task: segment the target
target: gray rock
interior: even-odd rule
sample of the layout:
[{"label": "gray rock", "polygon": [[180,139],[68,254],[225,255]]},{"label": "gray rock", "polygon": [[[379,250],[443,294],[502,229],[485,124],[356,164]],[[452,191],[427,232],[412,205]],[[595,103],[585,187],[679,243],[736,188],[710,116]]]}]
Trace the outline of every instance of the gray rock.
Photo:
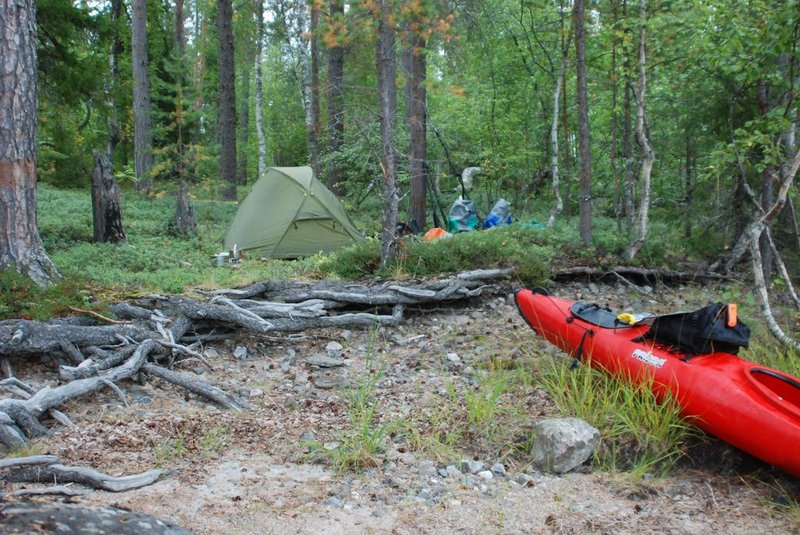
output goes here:
[{"label": "gray rock", "polygon": [[483,470],[479,472],[476,475],[482,479],[487,480],[492,480],[494,476],[491,470]]},{"label": "gray rock", "polygon": [[305,442],[316,441],[316,434],[312,431],[306,431],[300,436],[300,440]]},{"label": "gray rock", "polygon": [[591,282],[588,285],[588,290],[593,293],[597,293],[599,292],[599,288],[598,287],[595,283]]},{"label": "gray rock", "polygon": [[564,473],[574,469],[587,460],[593,453],[599,441],[600,435],[599,431],[581,419],[575,418],[560,418],[540,421],[534,427],[534,445],[532,451],[532,462],[538,468],[556,473]]},{"label": "gray rock", "polygon": [[344,361],[339,359],[319,354],[308,357],[305,361],[305,363],[310,366],[313,366],[321,368],[332,368],[337,367],[344,366]]},{"label": "gray rock", "polygon": [[220,357],[219,353],[215,348],[211,347],[206,349],[205,349],[203,353],[206,358],[209,359],[215,359]]},{"label": "gray rock", "polygon": [[140,404],[150,404],[152,401],[152,397],[148,395],[143,395],[136,398],[136,402]]},{"label": "gray rock", "polygon": [[506,475],[506,471],[504,465],[501,463],[496,463],[490,468],[491,472],[492,472],[500,476],[504,476]]},{"label": "gray rock", "polygon": [[424,460],[419,462],[418,467],[418,472],[421,479],[427,479],[436,476],[437,470],[434,462],[429,460]]},{"label": "gray rock", "polygon": [[479,310],[475,310],[477,311],[472,311],[469,315],[471,319],[478,320],[480,320],[484,318],[484,313]]},{"label": "gray rock", "polygon": [[461,471],[471,474],[476,474],[481,471],[485,469],[485,465],[482,461],[478,461],[467,459],[461,460]]},{"label": "gray rock", "polygon": [[251,389],[253,390],[249,390],[248,394],[250,398],[263,396],[264,394],[263,390],[259,389]]},{"label": "gray rock", "polygon": [[233,352],[233,355],[236,359],[243,360],[247,359],[248,355],[248,349],[244,346],[236,346],[236,347]]},{"label": "gray rock", "polygon": [[408,343],[407,342],[406,338],[400,334],[393,334],[391,337],[392,342],[399,346],[404,346]]},{"label": "gray rock", "polygon": [[521,473],[514,479],[518,484],[524,487],[528,487],[533,486],[534,482],[534,478],[525,473]]},{"label": "gray rock", "polygon": [[336,357],[340,356],[343,350],[343,346],[338,342],[332,341],[327,344],[325,348],[327,354],[331,357]]},{"label": "gray rock", "polygon": [[347,341],[351,340],[353,335],[351,330],[344,330],[340,332],[340,336],[341,338]]},{"label": "gray rock", "polygon": [[197,366],[192,369],[192,372],[197,375],[201,375],[205,374],[206,370],[206,368],[202,366]]},{"label": "gray rock", "polygon": [[450,477],[459,478],[463,476],[462,472],[457,468],[453,465],[448,465],[445,469],[447,476]]},{"label": "gray rock", "polygon": [[350,383],[349,379],[341,375],[333,373],[326,373],[324,374],[316,374],[313,378],[313,382],[316,387],[320,389],[329,389],[338,388],[346,386]]},{"label": "gray rock", "polygon": [[332,496],[322,502],[324,505],[328,505],[336,507],[341,507],[344,503],[342,499],[336,496]]},{"label": "gray rock", "polygon": [[454,353],[447,353],[446,357],[449,362],[456,364],[461,362],[461,359],[458,354],[453,352]]}]

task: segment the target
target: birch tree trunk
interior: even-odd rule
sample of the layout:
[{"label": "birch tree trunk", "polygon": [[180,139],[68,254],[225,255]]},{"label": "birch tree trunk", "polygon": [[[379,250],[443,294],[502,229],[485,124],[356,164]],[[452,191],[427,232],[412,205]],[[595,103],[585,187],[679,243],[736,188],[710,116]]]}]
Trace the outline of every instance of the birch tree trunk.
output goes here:
[{"label": "birch tree trunk", "polygon": [[559,158],[558,128],[559,120],[559,100],[566,75],[569,61],[568,55],[570,36],[564,49],[560,69],[556,77],[552,100],[553,104],[550,134],[551,158],[551,186],[554,199],[554,204],[551,209],[547,224],[548,227],[552,227],[556,219],[563,211],[563,200],[560,193]]},{"label": "birch tree trunk", "polygon": [[257,35],[255,66],[255,101],[256,126],[258,141],[258,176],[259,178],[265,174],[267,169],[266,146],[266,139],[263,114],[263,77],[262,72],[263,54],[263,50],[265,35],[264,12],[264,0],[258,0],[256,13],[258,26]]},{"label": "birch tree trunk", "polygon": [[16,271],[29,277],[39,285],[46,285],[60,276],[45,251],[37,227],[36,164],[37,108],[37,68],[35,7],[34,0],[0,0],[0,103],[0,269]]},{"label": "birch tree trunk", "polygon": [[132,0],[131,30],[131,50],[133,67],[134,89],[133,101],[134,113],[134,170],[137,190],[147,192],[152,186],[152,179],[149,174],[154,162],[153,151],[150,88],[148,74],[147,25],[147,0]]},{"label": "birch tree trunk", "polygon": [[579,194],[580,221],[579,226],[581,239],[585,246],[590,244],[592,239],[592,199],[591,195],[592,173],[592,160],[589,125],[585,46],[584,21],[584,13],[585,9],[584,0],[575,0],[573,11],[575,32],[576,54],[577,88],[578,120],[578,136],[580,167]]},{"label": "birch tree trunk", "polygon": [[655,157],[654,152],[650,144],[645,131],[646,105],[646,33],[647,11],[647,0],[641,0],[639,14],[641,26],[638,47],[638,81],[636,94],[637,108],[637,114],[635,130],[638,142],[641,147],[643,156],[641,176],[641,187],[640,204],[638,212],[637,234],[635,240],[625,252],[624,257],[628,260],[633,259],[645,243],[647,238],[650,195],[650,179]]},{"label": "birch tree trunk", "polygon": [[384,267],[395,257],[397,246],[397,222],[398,202],[395,161],[395,149],[392,138],[394,128],[397,103],[396,82],[395,32],[391,22],[392,17],[391,0],[378,0],[376,3],[379,10],[378,42],[376,50],[377,54],[376,60],[377,66],[382,157],[381,164],[384,177],[382,195],[384,220],[381,236],[381,263]]}]

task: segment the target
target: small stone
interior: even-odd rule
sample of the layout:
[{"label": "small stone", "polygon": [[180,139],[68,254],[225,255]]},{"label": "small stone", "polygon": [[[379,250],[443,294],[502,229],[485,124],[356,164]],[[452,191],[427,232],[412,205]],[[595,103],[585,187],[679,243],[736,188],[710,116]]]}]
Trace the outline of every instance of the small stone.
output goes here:
[{"label": "small stone", "polygon": [[481,311],[477,310],[475,311],[474,311],[469,314],[470,318],[476,320],[480,320],[484,318],[484,314]]},{"label": "small stone", "polygon": [[490,480],[494,478],[492,471],[488,470],[484,470],[477,473],[477,476],[485,480]]},{"label": "small stone", "polygon": [[327,442],[323,444],[323,448],[327,450],[332,451],[339,448],[341,443],[333,441],[331,442]]},{"label": "small stone", "polygon": [[340,332],[340,337],[346,341],[348,341],[352,339],[352,331],[348,330],[344,330]]},{"label": "small stone", "polygon": [[143,395],[136,398],[136,402],[142,404],[148,404],[152,402],[152,397],[147,395]]},{"label": "small stone", "polygon": [[426,479],[435,476],[437,472],[436,467],[433,461],[428,460],[424,460],[419,462],[418,467],[418,471],[420,478]]},{"label": "small stone", "polygon": [[332,368],[337,367],[344,366],[344,361],[339,359],[323,355],[317,354],[319,355],[312,355],[305,360],[306,365],[322,368]]},{"label": "small stone", "polygon": [[481,484],[479,488],[481,492],[485,494],[486,493],[488,492],[488,486],[485,484]]},{"label": "small stone", "polygon": [[248,356],[248,349],[244,346],[236,346],[236,347],[233,352],[233,356],[237,359],[242,360],[246,359]]},{"label": "small stone", "polygon": [[466,366],[462,371],[462,375],[463,375],[467,377],[471,377],[474,373],[475,372],[474,368],[471,367],[473,366]]},{"label": "small stone", "polygon": [[345,386],[350,382],[344,377],[337,374],[329,373],[331,374],[318,374],[313,377],[313,381],[315,386],[320,389],[331,389]]},{"label": "small stone", "polygon": [[501,476],[505,476],[506,472],[505,468],[503,464],[498,462],[498,463],[493,464],[491,468],[489,469],[495,474]]},{"label": "small stone", "polygon": [[300,440],[304,442],[311,442],[316,441],[316,434],[312,431],[306,431],[300,436]]},{"label": "small stone", "polygon": [[600,292],[598,287],[595,283],[591,282],[588,285],[589,292],[596,293]]},{"label": "small stone", "polygon": [[459,478],[463,475],[461,471],[453,465],[448,465],[445,470],[448,477],[452,477]]},{"label": "small stone", "polygon": [[407,342],[406,338],[399,334],[392,334],[391,338],[394,343],[399,346],[404,346],[408,343]]},{"label": "small stone", "polygon": [[204,355],[207,359],[214,359],[219,358],[220,354],[219,353],[215,348],[211,347],[206,349],[203,353]]},{"label": "small stone", "polygon": [[253,389],[249,391],[249,397],[253,398],[254,397],[259,397],[264,395],[264,394],[263,390],[259,389]]},{"label": "small stone", "polygon": [[323,505],[328,505],[336,507],[341,507],[344,503],[342,499],[336,496],[331,496],[331,497],[323,501]]},{"label": "small stone", "polygon": [[331,341],[326,345],[325,349],[328,356],[333,357],[339,357],[343,350],[343,346],[339,342]]},{"label": "small stone", "polygon": [[429,490],[424,488],[419,492],[418,497],[419,498],[423,500],[427,500],[431,498],[431,494]]},{"label": "small stone", "polygon": [[532,477],[525,473],[519,473],[515,479],[518,484],[524,487],[529,487],[533,486],[534,482]]},{"label": "small stone", "polygon": [[446,357],[449,362],[456,364],[461,362],[461,359],[457,353],[447,353]]},{"label": "small stone", "polygon": [[461,471],[471,474],[476,474],[481,471],[485,469],[485,464],[481,461],[466,459],[461,461]]},{"label": "small stone", "polygon": [[201,366],[197,366],[192,369],[192,372],[197,375],[201,375],[205,374],[206,370],[206,368]]},{"label": "small stone", "polygon": [[436,472],[443,478],[447,478],[449,474],[448,473],[446,469],[442,468],[441,468]]}]

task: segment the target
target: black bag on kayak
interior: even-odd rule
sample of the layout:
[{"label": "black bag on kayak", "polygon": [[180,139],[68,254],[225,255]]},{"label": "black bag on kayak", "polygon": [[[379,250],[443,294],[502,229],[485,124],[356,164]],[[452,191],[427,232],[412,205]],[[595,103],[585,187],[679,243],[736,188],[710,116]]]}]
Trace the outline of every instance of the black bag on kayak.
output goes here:
[{"label": "black bag on kayak", "polygon": [[717,303],[692,312],[663,315],[652,318],[649,331],[641,337],[672,346],[692,356],[717,352],[737,353],[740,347],[748,347],[750,331],[748,327],[739,320],[735,312],[735,305],[726,305]]}]

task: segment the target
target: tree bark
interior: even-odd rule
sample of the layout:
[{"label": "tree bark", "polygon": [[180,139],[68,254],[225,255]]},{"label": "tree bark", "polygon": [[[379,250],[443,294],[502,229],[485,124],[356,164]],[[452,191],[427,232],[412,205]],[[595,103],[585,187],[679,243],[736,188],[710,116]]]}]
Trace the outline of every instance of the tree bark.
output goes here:
[{"label": "tree bark", "polygon": [[258,26],[257,35],[255,66],[255,100],[256,128],[258,139],[258,176],[259,178],[265,174],[267,169],[266,144],[266,137],[264,125],[263,94],[263,76],[262,72],[263,54],[263,50],[265,35],[264,12],[264,0],[258,0],[256,13]]},{"label": "tree bark", "polygon": [[410,193],[408,223],[412,230],[416,232],[423,232],[427,227],[427,185],[428,181],[427,170],[427,124],[426,101],[426,41],[419,33],[412,30],[409,46],[408,57],[409,61],[408,86],[408,116],[410,141],[409,162]]},{"label": "tree bark", "polygon": [[381,163],[384,180],[382,194],[383,215],[384,219],[381,237],[381,264],[385,266],[395,257],[397,246],[397,224],[398,202],[395,161],[395,149],[393,139],[397,101],[396,84],[395,29],[392,25],[392,3],[388,0],[379,0],[377,4],[379,11],[378,40],[376,52],[381,140]]},{"label": "tree bark", "polygon": [[592,160],[588,111],[588,103],[586,65],[584,23],[584,13],[585,9],[584,0],[575,0],[573,12],[575,30],[577,87],[578,123],[578,136],[580,167],[579,194],[580,221],[579,226],[581,239],[585,246],[590,244],[592,239],[592,199],[591,195],[592,175]]},{"label": "tree bark", "polygon": [[219,117],[218,138],[220,146],[219,175],[221,180],[227,184],[222,190],[222,198],[232,200],[236,198],[236,108],[233,30],[232,25],[232,0],[217,0],[217,19],[219,46],[218,51],[219,91]]},{"label": "tree bark", "polygon": [[563,209],[563,201],[560,192],[559,159],[558,129],[559,117],[559,99],[565,79],[569,61],[568,51],[570,46],[571,34],[564,48],[559,71],[556,76],[555,85],[552,98],[553,105],[552,110],[552,118],[550,132],[551,172],[551,186],[554,199],[554,203],[548,218],[547,226],[552,228],[556,219],[561,213]]},{"label": "tree bark", "polygon": [[[318,39],[317,35],[320,13],[320,8],[317,2],[312,2],[310,6],[310,14],[308,55],[310,59],[310,63],[307,68],[307,82],[304,81],[304,87],[308,94],[308,100],[306,112],[306,124],[307,146],[309,157],[309,163],[316,177],[320,177],[319,149],[321,130],[320,91],[320,67]],[[306,9],[302,5],[300,9]]]},{"label": "tree bark", "polygon": [[123,226],[119,189],[113,176],[109,155],[93,150],[94,166],[92,174],[92,200],[94,239],[96,243],[125,241],[126,237]]},{"label": "tree bark", "polygon": [[178,187],[177,197],[176,218],[176,227],[179,234],[186,236],[193,236],[197,235],[197,225],[194,210],[188,195],[188,187],[185,181],[181,180]]},{"label": "tree bark", "polygon": [[134,170],[137,190],[147,192],[152,186],[152,179],[150,173],[154,161],[153,152],[151,106],[148,66],[147,27],[147,0],[132,0],[132,6],[131,25],[132,29],[131,42],[131,50],[133,66],[134,88],[133,102],[134,110]]},{"label": "tree bark", "polygon": [[612,30],[614,33],[612,39],[612,49],[610,82],[612,86],[611,105],[611,135],[610,162],[614,188],[613,197],[613,203],[617,232],[621,234],[622,228],[622,200],[619,167],[618,162],[618,110],[617,112],[618,98],[617,53],[619,44],[616,32],[618,21],[617,0],[611,0],[612,20]]},{"label": "tree bark", "polygon": [[0,269],[16,271],[27,276],[40,285],[46,285],[59,277],[56,268],[47,255],[37,229],[36,162],[37,118],[37,67],[35,5],[33,0],[0,1]]},{"label": "tree bark", "polygon": [[250,78],[250,69],[252,62],[248,57],[245,61],[241,72],[242,78],[242,90],[239,104],[240,108],[239,115],[239,131],[238,150],[239,154],[237,160],[237,178],[236,183],[239,185],[245,185],[248,181],[248,148],[250,130],[249,121]]},{"label": "tree bark", "polygon": [[645,132],[646,112],[646,40],[647,0],[641,0],[639,12],[640,22],[640,31],[638,47],[638,81],[636,94],[637,108],[637,115],[635,128],[637,139],[642,151],[643,158],[641,176],[641,190],[636,239],[626,251],[624,257],[628,260],[633,259],[646,242],[649,220],[648,222],[650,197],[650,179],[655,157],[655,155]]},{"label": "tree bark", "polygon": [[[340,40],[341,36],[337,35],[337,41],[328,49],[328,84],[327,88],[328,106],[328,150],[329,154],[328,177],[328,187],[336,194],[342,196],[345,192],[344,177],[338,161],[338,153],[341,149],[344,139],[343,81],[344,77],[344,48]],[[339,0],[330,0],[330,13],[331,21],[334,25],[343,20],[344,12],[343,2]]]}]

